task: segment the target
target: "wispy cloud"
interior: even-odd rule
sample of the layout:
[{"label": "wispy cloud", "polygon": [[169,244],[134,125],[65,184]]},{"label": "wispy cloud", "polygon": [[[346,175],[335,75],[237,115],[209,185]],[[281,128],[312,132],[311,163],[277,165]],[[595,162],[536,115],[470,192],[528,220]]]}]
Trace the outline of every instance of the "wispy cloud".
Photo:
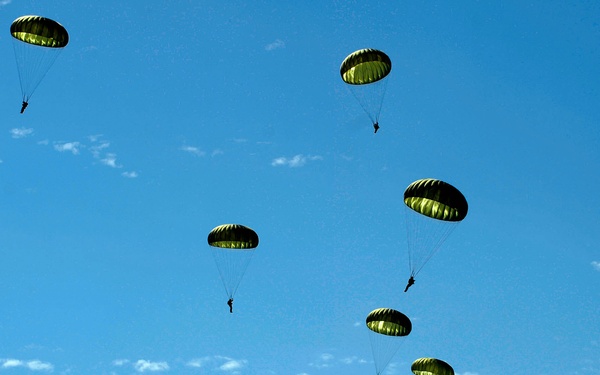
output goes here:
[{"label": "wispy cloud", "polygon": [[331,367],[333,364],[334,357],[332,354],[328,353],[322,353],[316,361],[309,363],[309,366],[319,369]]},{"label": "wispy cloud", "polygon": [[90,147],[89,148],[90,151],[95,158],[99,158],[102,151],[110,146],[110,143],[107,141],[103,141],[98,144],[95,144]]},{"label": "wispy cloud", "polygon": [[239,370],[246,366],[247,362],[246,360],[236,360],[229,358],[225,358],[226,362],[219,366],[219,370],[236,373],[238,369]]},{"label": "wispy cloud", "polygon": [[285,47],[285,43],[280,39],[276,39],[275,41],[270,43],[265,46],[265,50],[270,51],[277,49],[283,48]]},{"label": "wispy cloud", "polygon": [[356,356],[350,356],[352,357],[347,357],[340,359],[340,362],[346,365],[359,364],[364,364],[368,363],[368,361],[362,358],[360,358]]},{"label": "wispy cloud", "polygon": [[130,362],[126,359],[118,359],[116,360],[115,360],[111,363],[115,366],[117,366],[119,367],[124,365]]},{"label": "wispy cloud", "polygon": [[205,152],[201,150],[197,147],[191,146],[182,146],[181,145],[180,150],[187,152],[196,156],[205,156],[206,154]]},{"label": "wispy cloud", "polygon": [[204,358],[199,358],[193,359],[187,362],[186,365],[190,367],[199,368],[203,367],[209,363],[211,362],[211,358],[207,357],[202,357]]},{"label": "wispy cloud", "polygon": [[124,177],[129,178],[136,178],[138,177],[138,173],[135,171],[127,171],[120,174]]},{"label": "wispy cloud", "polygon": [[307,156],[299,154],[290,158],[284,157],[279,157],[272,160],[271,165],[275,167],[280,166],[286,166],[294,168],[295,167],[301,167],[305,165],[309,161],[323,160],[321,156]]},{"label": "wispy cloud", "polygon": [[60,152],[70,152],[74,155],[78,155],[80,153],[80,149],[81,145],[80,142],[55,142],[54,145],[54,149]]},{"label": "wispy cloud", "polygon": [[155,362],[144,360],[138,360],[134,365],[134,369],[139,372],[151,371],[152,372],[164,371],[169,370],[169,366],[167,362]]},{"label": "wispy cloud", "polygon": [[598,271],[600,271],[600,262],[598,261],[592,261],[591,264],[594,269]]},{"label": "wispy cloud", "polygon": [[34,130],[31,128],[20,127],[22,128],[14,128],[10,130],[11,136],[12,138],[17,139],[24,138],[33,134]]},{"label": "wispy cloud", "polygon": [[10,4],[13,1],[11,0],[0,0],[0,7],[3,6]]},{"label": "wispy cloud", "polygon": [[33,371],[46,371],[50,372],[53,371],[54,367],[51,363],[45,362],[38,360],[32,360],[26,361],[15,359],[0,359],[0,369],[4,369],[20,367],[26,368]]},{"label": "wispy cloud", "polygon": [[466,372],[462,373],[457,373],[454,375],[479,375],[479,373],[473,372]]},{"label": "wispy cloud", "polygon": [[100,160],[101,163],[110,167],[115,168],[120,168],[123,166],[116,163],[116,154],[112,153],[107,153],[109,154],[106,154],[105,158],[101,159]]},{"label": "wispy cloud", "polygon": [[217,356],[197,358],[190,361],[186,363],[187,366],[197,368],[209,367],[212,369],[221,371],[233,374],[239,374],[241,369],[247,366],[248,361],[244,359],[235,359],[230,357],[217,355]]}]

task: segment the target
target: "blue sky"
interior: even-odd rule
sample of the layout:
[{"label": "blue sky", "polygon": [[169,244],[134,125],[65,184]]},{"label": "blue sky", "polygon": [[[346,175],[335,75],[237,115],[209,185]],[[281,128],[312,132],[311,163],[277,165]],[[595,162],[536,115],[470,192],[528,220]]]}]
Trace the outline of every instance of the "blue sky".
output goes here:
[{"label": "blue sky", "polygon": [[[0,374],[135,374],[139,373],[328,375],[375,373],[364,317],[375,308],[392,307],[412,318],[413,332],[404,340],[385,374],[409,374],[412,361],[422,356],[444,359],[461,375],[521,373],[600,375],[600,194],[600,129],[600,6],[594,2],[510,1],[497,4],[477,2],[295,2],[111,1],[4,1],[0,2],[2,69],[0,152]],[[469,202],[469,214],[422,272],[408,294],[403,292],[408,273],[402,192],[411,181],[431,176],[459,187]],[[36,91],[24,115],[19,114],[21,97],[9,26],[19,15],[38,14],[60,21],[69,31],[70,41]],[[377,135],[368,118],[339,78],[339,65],[345,56],[361,47],[385,50],[393,62]],[[209,230],[223,223],[242,223],[256,230],[261,241],[237,293],[232,315],[206,240]]]}]

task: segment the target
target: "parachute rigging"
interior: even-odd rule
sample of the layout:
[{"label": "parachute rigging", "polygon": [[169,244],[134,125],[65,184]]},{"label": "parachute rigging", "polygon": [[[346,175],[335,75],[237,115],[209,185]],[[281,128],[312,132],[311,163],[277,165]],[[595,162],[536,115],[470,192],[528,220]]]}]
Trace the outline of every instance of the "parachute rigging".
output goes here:
[{"label": "parachute rigging", "polygon": [[365,112],[371,120],[377,132],[378,126],[379,118],[387,85],[387,77],[391,71],[392,64],[390,59],[384,52],[374,49],[362,49],[354,52],[346,57],[343,61],[340,68],[340,74],[343,81],[348,84],[350,90]]},{"label": "parachute rigging", "polygon": [[402,341],[398,339],[409,335],[412,329],[412,324],[409,318],[399,311],[389,308],[379,308],[370,312],[366,319],[366,325],[369,330],[369,334],[377,375],[381,374],[389,363],[399,348]]},{"label": "parachute rigging", "polygon": [[404,193],[405,212],[407,233],[409,266],[411,278],[416,276],[436,252],[460,222],[466,217],[468,210],[468,204],[462,193],[453,186],[440,180],[427,178],[415,181],[408,186]]},{"label": "parachute rigging", "polygon": [[23,105],[22,112],[38,86],[68,42],[69,36],[65,28],[59,23],[48,18],[32,15],[29,15],[20,17],[13,21],[10,28],[18,71],[22,95]]},{"label": "parachute rigging", "polygon": [[234,296],[250,261],[259,242],[258,235],[251,229],[245,226],[237,224],[225,224],[215,227],[209,234],[207,240],[214,258],[227,294],[231,300]]}]

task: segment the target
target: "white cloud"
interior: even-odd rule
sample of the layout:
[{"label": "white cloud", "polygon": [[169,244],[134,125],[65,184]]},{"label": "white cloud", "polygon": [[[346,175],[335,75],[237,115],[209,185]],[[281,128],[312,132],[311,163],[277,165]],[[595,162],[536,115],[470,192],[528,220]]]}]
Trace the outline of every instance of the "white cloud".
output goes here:
[{"label": "white cloud", "polygon": [[358,357],[354,356],[350,357],[347,357],[340,360],[341,363],[348,365],[355,364],[355,363],[362,364],[369,363],[364,359],[362,359]]},{"label": "white cloud", "polygon": [[598,261],[592,261],[591,264],[594,269],[598,271],[600,271],[600,262]]},{"label": "white cloud", "polygon": [[164,371],[169,370],[169,366],[167,362],[153,362],[145,360],[138,360],[134,365],[135,370],[139,372],[152,371],[154,372],[159,371]]},{"label": "white cloud", "polygon": [[454,375],[479,375],[478,373],[472,372],[465,372],[461,374],[457,373]]},{"label": "white cloud", "polygon": [[270,43],[265,46],[265,50],[270,51],[281,48],[283,48],[285,47],[285,43],[280,39],[276,39],[274,42]]},{"label": "white cloud", "polygon": [[38,141],[37,144],[42,145],[47,145],[49,144],[49,140],[45,139],[45,140]]},{"label": "white cloud", "polygon": [[204,366],[212,360],[208,357],[202,357],[204,358],[199,358],[193,359],[186,363],[187,366],[196,368],[200,368]]},{"label": "white cloud", "polygon": [[238,370],[242,368],[247,364],[247,360],[236,360],[230,359],[220,366],[219,367],[220,370],[225,371],[234,371]]},{"label": "white cloud", "polygon": [[105,158],[100,160],[103,164],[113,168],[121,168],[122,166],[116,163],[116,154],[112,153],[108,153]]},{"label": "white cloud", "polygon": [[22,366],[24,365],[24,362],[20,360],[12,359],[5,359],[2,364],[2,368],[8,368]]},{"label": "white cloud", "polygon": [[124,365],[130,362],[126,359],[118,359],[116,360],[115,360],[111,363],[115,366],[119,366],[119,367]]},{"label": "white cloud", "polygon": [[271,165],[276,167],[277,166],[283,166],[287,165],[289,167],[300,167],[305,165],[309,161],[323,160],[321,156],[306,156],[299,154],[290,158],[282,157],[277,158],[272,160]]},{"label": "white cloud", "polygon": [[136,178],[138,177],[138,173],[135,171],[127,171],[122,173],[122,176],[128,178]]},{"label": "white cloud", "polygon": [[183,146],[179,149],[181,150],[192,154],[198,156],[204,156],[206,153],[198,148],[193,146]]},{"label": "white cloud", "polygon": [[245,367],[248,363],[248,361],[243,359],[234,359],[230,357],[217,355],[217,356],[197,358],[193,359],[186,363],[186,366],[190,367],[199,368],[210,367],[214,369],[233,374],[239,374],[241,369]]},{"label": "white cloud", "polygon": [[28,361],[25,366],[32,370],[37,371],[52,371],[53,369],[53,365],[49,363],[38,361],[40,360],[35,360],[31,361]]},{"label": "white cloud", "polygon": [[223,151],[219,149],[215,149],[211,154],[212,157],[219,155],[222,155],[224,152]]},{"label": "white cloud", "polygon": [[14,359],[0,359],[0,368],[8,368],[23,367],[33,371],[53,371],[54,367],[53,365],[47,362],[43,362],[39,360],[35,360],[25,361]]},{"label": "white cloud", "polygon": [[101,134],[95,134],[97,135],[92,135],[88,136],[88,138],[91,142],[95,142],[99,140],[103,135]]},{"label": "white cloud", "polygon": [[107,141],[102,141],[100,144],[91,146],[90,149],[90,151],[95,158],[99,158],[100,156],[100,152],[104,149],[108,148],[110,145],[111,144]]},{"label": "white cloud", "polygon": [[333,354],[328,353],[324,353],[319,356],[319,357],[317,361],[309,363],[309,366],[314,367],[318,369],[327,368],[332,366],[332,362],[334,358]]},{"label": "white cloud", "polygon": [[9,4],[13,1],[11,0],[1,0],[0,2],[0,6],[4,6]]},{"label": "white cloud", "polygon": [[79,149],[81,146],[79,142],[66,142],[64,143],[55,143],[54,145],[54,149],[60,152],[64,152],[69,151],[73,154],[76,155],[80,153]]},{"label": "white cloud", "polygon": [[34,130],[31,128],[20,127],[22,128],[14,128],[10,130],[10,131],[12,138],[18,139],[20,138],[24,138],[33,134]]}]

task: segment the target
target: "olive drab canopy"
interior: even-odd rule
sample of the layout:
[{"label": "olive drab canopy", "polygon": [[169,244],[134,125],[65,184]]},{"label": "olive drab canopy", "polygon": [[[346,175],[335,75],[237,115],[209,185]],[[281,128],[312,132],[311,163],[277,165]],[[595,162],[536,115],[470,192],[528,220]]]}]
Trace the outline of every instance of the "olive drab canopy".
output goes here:
[{"label": "olive drab canopy", "polygon": [[233,297],[252,257],[254,250],[259,245],[259,238],[255,231],[243,225],[235,224],[225,224],[216,227],[210,231],[207,240],[214,258],[227,294],[229,298]]},{"label": "olive drab canopy", "polygon": [[404,201],[406,205],[415,211],[431,218],[446,221],[461,221],[466,217],[468,209],[467,201],[461,192],[453,186],[445,182],[434,179],[420,179],[410,184],[404,192]]},{"label": "olive drab canopy", "polygon": [[343,60],[340,69],[340,73],[343,81],[349,84],[356,85],[371,84],[384,78],[390,73],[392,65],[390,58],[384,52],[374,49],[362,49],[352,53]]},{"label": "olive drab canopy", "polygon": [[432,257],[459,223],[466,217],[468,210],[468,204],[464,196],[458,189],[446,182],[437,179],[428,178],[415,181],[406,188],[404,193],[405,213],[407,234],[410,275],[414,277]]},{"label": "olive drab canopy", "polygon": [[372,331],[376,333],[391,336],[407,336],[412,331],[412,324],[409,318],[402,313],[396,310],[388,308],[379,308],[373,311],[366,317],[366,326]]},{"label": "olive drab canopy", "polygon": [[12,36],[16,39],[29,44],[51,48],[63,48],[68,44],[69,38],[67,31],[62,25],[57,22],[47,18],[39,16],[34,16],[30,15],[17,18],[11,25],[10,30]]},{"label": "olive drab canopy", "polygon": [[378,123],[387,84],[387,77],[391,71],[392,65],[391,60],[384,52],[374,49],[360,49],[347,56],[343,61],[340,67],[340,74],[342,79],[348,86],[351,92],[374,124]]},{"label": "olive drab canopy", "polygon": [[377,374],[382,374],[386,367],[400,347],[403,338],[409,335],[412,330],[412,324],[409,318],[399,311],[389,308],[379,308],[370,312],[366,319],[366,325],[369,330],[369,337],[371,344],[376,371]]},{"label": "olive drab canopy", "polygon": [[447,363],[441,360],[433,358],[420,358],[415,360],[411,366],[411,371],[416,375],[454,375],[454,371],[452,367]]},{"label": "olive drab canopy", "polygon": [[69,35],[64,27],[57,22],[48,18],[34,15],[29,15],[20,17],[13,21],[10,28],[20,81],[23,102],[28,102],[36,89],[60,53],[69,41]]},{"label": "olive drab canopy", "polygon": [[236,224],[226,224],[215,227],[208,235],[208,242],[210,246],[222,248],[237,249],[249,249],[258,247],[259,240],[258,235],[251,229],[245,226]]}]

